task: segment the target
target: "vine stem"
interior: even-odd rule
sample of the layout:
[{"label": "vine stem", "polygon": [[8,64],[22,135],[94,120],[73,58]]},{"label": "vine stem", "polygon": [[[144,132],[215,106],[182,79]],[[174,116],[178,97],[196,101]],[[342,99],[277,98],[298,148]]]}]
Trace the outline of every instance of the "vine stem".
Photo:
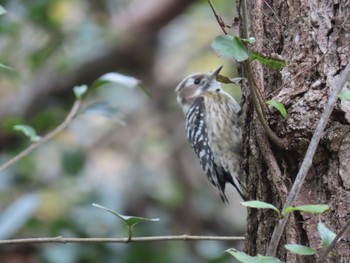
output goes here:
[{"label": "vine stem", "polygon": [[[320,119],[318,123],[304,158],[291,190],[284,205],[284,209],[287,207],[292,206],[301,188],[307,174],[312,164],[312,161],[325,127],[333,110],[333,109],[338,98],[337,96],[341,91],[349,78],[350,74],[350,63],[348,63],[344,70],[340,74],[338,82],[332,92],[330,96]],[[267,250],[267,256],[274,256],[277,250],[279,242],[283,233],[284,229],[288,219],[288,215],[287,215],[278,222],[275,228]]]},{"label": "vine stem", "polygon": [[[250,92],[253,104],[259,119],[267,135],[275,145],[282,149],[287,148],[289,142],[285,139],[280,138],[273,132],[269,126],[263,111],[264,106],[264,102],[259,94],[258,95],[259,90],[255,82],[250,61],[248,60],[244,62],[244,67],[246,72],[246,76],[248,81],[248,85]],[[243,38],[249,38],[248,21],[248,9],[246,0],[242,0],[242,20]]]},{"label": "vine stem", "polygon": [[25,149],[15,156],[0,166],[0,173],[6,169],[10,166],[17,162],[21,159],[26,156],[38,147],[46,142],[56,135],[68,126],[71,121],[75,118],[81,106],[82,102],[82,100],[78,99],[80,100],[76,100],[72,107],[72,108],[63,122],[53,130],[43,137],[37,142],[33,143],[30,145]]},{"label": "vine stem", "polygon": [[279,148],[284,149],[288,147],[288,141],[285,139],[280,138],[272,131],[267,122],[265,115],[263,111],[263,103],[264,103],[258,93],[258,89],[255,83],[252,72],[251,65],[249,60],[248,60],[244,62],[248,84],[253,104],[257,114],[258,118],[260,121],[263,127],[265,132],[272,142],[279,147]]}]

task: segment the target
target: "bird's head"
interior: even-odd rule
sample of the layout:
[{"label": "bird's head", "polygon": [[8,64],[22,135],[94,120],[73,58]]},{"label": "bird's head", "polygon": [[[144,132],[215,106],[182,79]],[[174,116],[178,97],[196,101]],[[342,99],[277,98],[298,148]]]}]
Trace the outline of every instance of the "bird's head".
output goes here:
[{"label": "bird's head", "polygon": [[179,83],[174,91],[177,93],[177,101],[182,108],[184,113],[186,114],[188,110],[196,98],[202,94],[202,93],[211,91],[216,92],[221,92],[222,90],[220,83],[215,80],[221,70],[223,66],[221,66],[212,73],[196,73],[188,76]]}]

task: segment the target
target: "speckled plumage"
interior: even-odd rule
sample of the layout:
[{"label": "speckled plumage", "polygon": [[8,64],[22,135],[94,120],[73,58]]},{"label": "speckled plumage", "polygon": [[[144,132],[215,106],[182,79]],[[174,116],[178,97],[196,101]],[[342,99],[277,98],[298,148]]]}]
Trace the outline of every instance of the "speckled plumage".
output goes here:
[{"label": "speckled plumage", "polygon": [[178,102],[182,108],[186,117],[186,126],[187,136],[201,164],[203,170],[212,184],[218,188],[222,200],[228,202],[225,192],[225,184],[230,183],[236,188],[244,200],[245,198],[245,191],[239,179],[241,172],[240,164],[242,160],[241,149],[242,137],[238,114],[240,110],[239,104],[230,95],[223,91],[220,84],[214,79],[221,69],[221,67],[211,74],[193,74],[184,79],[176,88]]}]

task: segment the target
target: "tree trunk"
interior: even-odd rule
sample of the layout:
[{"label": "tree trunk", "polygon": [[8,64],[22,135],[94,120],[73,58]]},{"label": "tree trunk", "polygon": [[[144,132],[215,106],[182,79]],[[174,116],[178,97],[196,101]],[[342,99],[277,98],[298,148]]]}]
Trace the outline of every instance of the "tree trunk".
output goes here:
[{"label": "tree trunk", "polygon": [[[283,103],[289,113],[287,119],[283,119],[277,111],[271,108],[267,114],[270,126],[279,137],[289,139],[288,149],[279,149],[268,140],[254,112],[247,86],[243,87],[243,115],[245,131],[244,153],[246,161],[244,165],[247,176],[247,183],[250,199],[268,202],[281,209],[297,173],[325,104],[342,70],[349,61],[350,51],[350,2],[345,0],[332,1],[324,0],[297,0],[293,1],[277,0],[255,0],[248,3],[250,13],[249,32],[258,41],[251,47],[255,51],[270,56],[275,53],[283,57],[287,62],[287,66],[280,71],[272,70],[253,61],[253,67],[255,82],[266,100],[273,98]],[[339,100],[331,116],[306,179],[294,205],[313,204],[328,204],[331,208],[328,212],[317,216],[295,211],[290,217],[277,252],[277,257],[287,262],[315,262],[318,256],[296,256],[284,250],[284,244],[301,244],[320,250],[321,240],[316,225],[321,221],[336,234],[345,225],[350,212],[350,103]],[[265,254],[277,219],[275,211],[262,209],[249,209],[246,245],[246,250],[250,255]],[[335,251],[327,262],[350,262],[350,231],[348,231],[337,245]]]}]

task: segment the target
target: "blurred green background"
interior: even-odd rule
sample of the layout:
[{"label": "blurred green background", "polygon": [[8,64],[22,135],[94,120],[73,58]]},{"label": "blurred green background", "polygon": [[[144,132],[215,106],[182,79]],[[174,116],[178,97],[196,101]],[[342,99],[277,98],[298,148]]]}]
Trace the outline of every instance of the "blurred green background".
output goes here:
[{"label": "blurred green background", "polygon": [[[176,103],[174,88],[188,73],[211,71],[224,64],[223,74],[233,78],[237,75],[233,63],[217,57],[210,47],[211,40],[222,33],[206,1],[172,0],[41,0],[9,0],[0,2],[7,11],[0,19],[0,62],[15,70],[0,69],[0,160],[1,164],[18,153],[30,144],[29,140],[12,128],[17,124],[28,124],[35,128],[39,135],[44,135],[59,125],[68,113],[75,99],[72,89],[75,85],[90,84],[105,73],[116,72],[139,78],[151,96],[147,96],[140,90],[114,85],[103,86],[86,99],[84,108],[93,106],[94,111],[84,111],[60,134],[11,167],[0,173],[0,239],[61,236],[68,237],[125,237],[127,233],[122,222],[112,215],[91,205],[95,203],[108,207],[122,214],[161,219],[160,221],[143,223],[135,228],[135,236],[176,235],[186,234],[205,235],[245,235],[245,209],[239,206],[240,199],[232,187],[227,188],[229,206],[222,203],[217,192],[204,175],[185,135],[183,113]],[[123,244],[54,244],[7,246],[0,246],[0,262],[21,263],[49,262],[53,263],[136,262],[233,262],[233,258],[223,251],[231,247],[242,248],[243,242],[176,241],[170,242]],[[231,1],[213,1],[218,11],[229,25],[235,15],[235,7]],[[239,87],[226,85],[225,89],[239,98]]]}]

